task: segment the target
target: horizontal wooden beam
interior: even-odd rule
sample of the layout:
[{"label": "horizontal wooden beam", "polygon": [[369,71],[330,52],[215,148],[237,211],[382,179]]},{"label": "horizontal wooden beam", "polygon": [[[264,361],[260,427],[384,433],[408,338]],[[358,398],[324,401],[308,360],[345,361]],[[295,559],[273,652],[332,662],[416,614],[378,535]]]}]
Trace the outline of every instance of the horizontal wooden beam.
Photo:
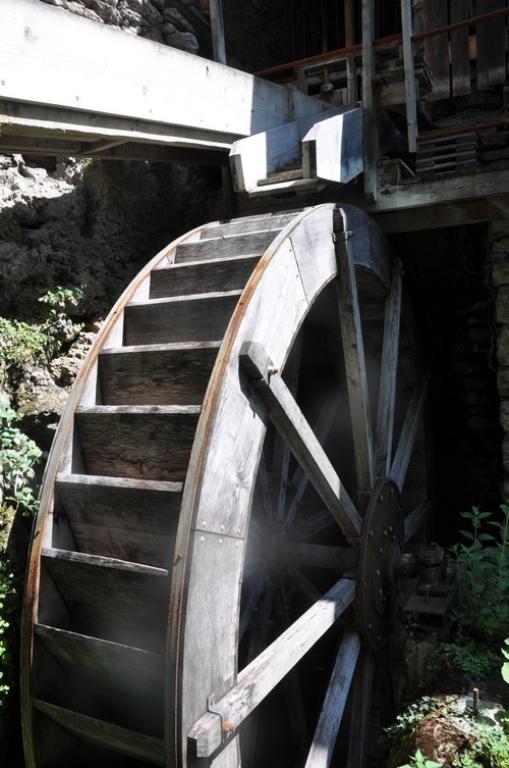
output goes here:
[{"label": "horizontal wooden beam", "polygon": [[261,345],[249,342],[243,344],[240,355],[240,362],[251,381],[251,387],[268,409],[271,421],[307,475],[310,481],[349,540],[356,541],[361,531],[362,523],[359,513],[342,484],[330,461],[281,376],[274,370]]},{"label": "horizontal wooden beam", "polygon": [[202,133],[202,142],[216,144],[218,135],[240,138],[277,126],[314,112],[320,112],[329,106],[293,88],[271,83],[239,70],[97,23],[55,7],[29,0],[2,0],[0,7],[0,99],[38,106],[44,113],[43,122],[51,121],[50,115],[55,109],[72,110],[77,124],[95,124],[101,115],[118,119],[163,125]]},{"label": "horizontal wooden beam", "polygon": [[342,579],[246,667],[238,674],[237,683],[220,699],[209,706],[209,711],[194,724],[188,736],[188,747],[191,753],[197,757],[209,757],[228,741],[235,733],[239,727],[261,702],[332,626],[353,602],[355,595],[355,581]]}]

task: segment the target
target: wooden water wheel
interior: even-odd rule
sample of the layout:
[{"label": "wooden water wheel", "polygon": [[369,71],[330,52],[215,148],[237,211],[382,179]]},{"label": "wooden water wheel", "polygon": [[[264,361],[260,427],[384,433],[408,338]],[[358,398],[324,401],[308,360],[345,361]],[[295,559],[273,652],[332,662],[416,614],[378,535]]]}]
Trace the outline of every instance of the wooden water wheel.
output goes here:
[{"label": "wooden water wheel", "polygon": [[386,707],[391,698],[390,643],[398,599],[398,577],[408,564],[402,549],[420,528],[428,509],[421,423],[427,379],[418,365],[409,312],[401,290],[401,269],[390,261],[382,236],[366,215],[352,207],[327,204],[297,212],[240,219],[198,228],[169,246],[140,273],[112,310],[77,380],[58,429],[47,467],[33,539],[24,608],[22,652],[22,709],[26,768],[68,766],[240,766],[327,766],[348,755],[349,768],[366,766],[379,692]]}]

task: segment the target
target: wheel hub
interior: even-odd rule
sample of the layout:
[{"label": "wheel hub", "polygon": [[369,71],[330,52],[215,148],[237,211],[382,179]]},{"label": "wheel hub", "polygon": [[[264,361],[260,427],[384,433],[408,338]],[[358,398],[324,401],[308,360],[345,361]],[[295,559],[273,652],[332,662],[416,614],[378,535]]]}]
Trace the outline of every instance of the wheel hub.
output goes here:
[{"label": "wheel hub", "polygon": [[403,525],[399,491],[395,483],[388,478],[378,482],[372,494],[364,516],[359,550],[358,585],[355,609],[358,629],[366,644],[373,650],[378,650],[386,644],[390,629],[392,612],[395,605],[397,589],[396,572],[400,561],[403,542]]}]

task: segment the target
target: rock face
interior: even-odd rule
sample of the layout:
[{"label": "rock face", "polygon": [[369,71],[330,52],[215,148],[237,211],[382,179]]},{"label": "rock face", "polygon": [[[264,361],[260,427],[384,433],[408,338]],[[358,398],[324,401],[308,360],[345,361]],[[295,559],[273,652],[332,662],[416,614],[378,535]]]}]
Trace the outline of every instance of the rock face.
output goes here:
[{"label": "rock face", "polygon": [[[171,3],[164,0],[41,0],[41,1],[67,10],[94,21],[117,27],[128,33],[138,35],[154,41],[167,44],[196,54],[200,48],[194,27],[176,6],[176,2]],[[192,6],[199,15],[199,1],[193,2],[184,4],[187,7]]]}]

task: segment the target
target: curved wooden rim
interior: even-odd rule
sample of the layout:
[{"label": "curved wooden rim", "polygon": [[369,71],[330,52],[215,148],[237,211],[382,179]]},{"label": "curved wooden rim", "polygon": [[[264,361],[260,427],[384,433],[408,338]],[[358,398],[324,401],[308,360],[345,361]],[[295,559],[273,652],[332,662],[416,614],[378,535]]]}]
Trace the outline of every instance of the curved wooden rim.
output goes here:
[{"label": "curved wooden rim", "polygon": [[[341,208],[346,236],[361,223],[369,231],[368,240],[374,253],[354,253],[355,266],[372,273],[387,287],[388,270],[385,255],[372,240],[372,223],[368,216],[350,206],[324,204],[303,211],[283,229],[263,255],[246,286],[227,328],[207,390],[198,424],[185,483],[177,536],[175,565],[172,573],[167,654],[166,687],[167,766],[187,766],[186,735],[195,718],[205,712],[207,697],[213,693],[222,695],[225,682],[233,683],[237,670],[237,640],[228,649],[229,669],[226,676],[214,686],[205,680],[205,671],[201,666],[192,673],[203,689],[200,699],[202,711],[187,712],[189,696],[183,681],[186,664],[187,635],[194,633],[188,626],[189,595],[193,592],[193,567],[199,562],[200,554],[193,558],[193,545],[199,530],[200,541],[211,535],[224,536],[217,542],[220,546],[230,537],[243,543],[246,535],[241,526],[235,535],[230,531],[210,533],[204,524],[195,525],[212,502],[204,486],[207,480],[207,462],[222,421],[218,416],[220,405],[232,376],[238,378],[238,373],[233,370],[235,357],[241,342],[250,339],[249,313],[270,283],[271,265],[286,258],[284,250],[289,248],[294,259],[297,273],[296,283],[307,296],[305,306],[293,327],[284,352],[278,356],[270,354],[277,368],[282,368],[299,328],[317,297],[337,273],[332,236],[332,215],[335,208]],[[242,569],[242,557],[235,581],[227,586],[231,593],[230,614],[222,616],[223,625],[237,628],[240,603],[239,581]],[[305,251],[311,244],[315,233],[320,254],[317,260],[318,265],[313,274],[313,265],[306,265]],[[251,454],[256,456],[254,467],[258,466],[265,430],[263,429]],[[227,747],[213,764],[228,765]],[[210,592],[213,575],[203,575],[205,592]],[[250,466],[245,479],[252,492],[254,472]],[[245,498],[244,527],[248,516],[251,496]],[[218,601],[218,610],[226,611]],[[212,634],[210,626],[202,626]],[[226,483],[232,482],[223,474]],[[251,409],[246,398],[246,409]],[[301,234],[304,242],[298,243]],[[197,637],[204,635],[198,631]]]},{"label": "curved wooden rim", "polygon": [[33,525],[30,550],[25,580],[21,628],[20,659],[20,694],[21,720],[26,768],[36,768],[36,762],[33,739],[33,717],[31,675],[33,651],[33,630],[36,619],[38,605],[40,574],[40,564],[46,526],[53,499],[55,483],[59,467],[68,437],[72,428],[74,413],[79,404],[85,385],[93,367],[113,327],[128,303],[159,262],[173,255],[178,245],[190,239],[208,228],[220,224],[220,221],[213,221],[197,227],[174,240],[151,259],[129,284],[115,304],[106,319],[85,359],[72,388],[56,431],[44,472],[39,495],[39,509]]}]

